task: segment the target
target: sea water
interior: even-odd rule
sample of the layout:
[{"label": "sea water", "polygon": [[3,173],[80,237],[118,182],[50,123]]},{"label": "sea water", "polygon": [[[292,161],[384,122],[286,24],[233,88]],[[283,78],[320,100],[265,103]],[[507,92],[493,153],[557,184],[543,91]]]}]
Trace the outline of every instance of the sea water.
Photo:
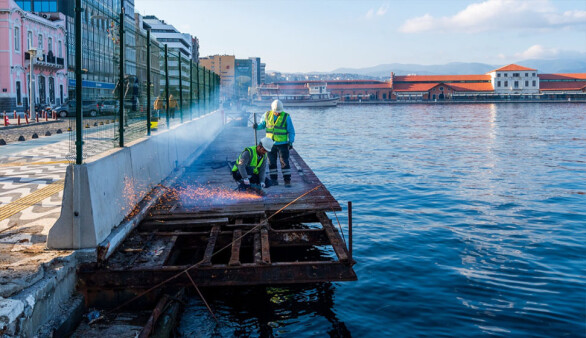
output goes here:
[{"label": "sea water", "polygon": [[424,336],[586,336],[586,104],[562,103],[558,104],[392,105],[360,105],[321,109],[289,109],[297,134],[294,146],[343,207],[343,212],[337,214],[347,238],[346,201],[353,201],[353,253],[358,281],[269,288],[222,288],[206,291],[204,295],[219,322],[214,320],[198,296],[190,297],[178,329],[182,336],[344,336],[367,337]]}]

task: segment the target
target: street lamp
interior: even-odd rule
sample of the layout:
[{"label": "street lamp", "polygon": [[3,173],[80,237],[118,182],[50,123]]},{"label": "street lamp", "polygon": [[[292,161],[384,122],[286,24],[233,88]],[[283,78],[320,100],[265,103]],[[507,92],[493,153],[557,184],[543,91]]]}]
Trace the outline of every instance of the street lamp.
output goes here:
[{"label": "street lamp", "polygon": [[29,75],[29,114],[32,114],[32,110],[35,110],[35,99],[33,83],[34,78],[33,77],[34,59],[38,56],[36,55],[41,55],[41,57],[39,57],[39,60],[43,60],[42,53],[42,49],[38,49],[34,48],[31,47],[28,51],[30,60]]}]

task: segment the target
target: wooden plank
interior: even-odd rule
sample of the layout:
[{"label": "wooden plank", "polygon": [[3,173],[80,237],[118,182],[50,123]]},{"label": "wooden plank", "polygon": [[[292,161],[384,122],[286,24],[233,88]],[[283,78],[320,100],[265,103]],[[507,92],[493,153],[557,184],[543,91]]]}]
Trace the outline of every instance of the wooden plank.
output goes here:
[{"label": "wooden plank", "polygon": [[178,210],[175,210],[172,214],[167,211],[159,210],[153,210],[150,215],[146,218],[147,220],[162,219],[193,219],[208,218],[231,217],[255,217],[262,216],[266,213],[263,211],[253,211],[231,212],[216,212],[218,213],[183,210],[182,209]]},{"label": "wooden plank", "polygon": [[171,256],[171,254],[179,236],[177,235],[175,235],[169,240],[168,245],[167,245],[169,249],[165,251],[165,255],[163,258],[163,265],[168,265],[166,264],[172,263]]},{"label": "wooden plank", "polygon": [[233,242],[231,252],[231,256],[229,261],[229,265],[232,266],[239,266],[241,265],[240,258],[240,251],[241,243],[242,231],[240,230],[235,230],[233,233]]},{"label": "wooden plank", "polygon": [[262,260],[262,252],[260,234],[261,233],[258,232],[254,233],[253,250],[253,255],[255,264],[261,264]]},{"label": "wooden plank", "polygon": [[268,230],[266,229],[261,229],[260,235],[261,239],[262,255],[262,263],[265,264],[269,264],[271,263],[270,252],[269,241]]},{"label": "wooden plank", "polygon": [[216,225],[212,228],[206,249],[204,255],[204,257],[201,263],[201,266],[210,266],[211,264],[211,260],[214,250],[217,238],[220,231],[220,225]]},{"label": "wooden plank", "polygon": [[223,225],[228,223],[228,217],[221,217],[219,218],[193,219],[169,220],[154,220],[144,221],[140,226],[154,227],[162,225],[169,226],[176,225],[195,226],[202,225],[206,226],[219,224]]},{"label": "wooden plank", "polygon": [[348,262],[348,256],[346,247],[343,242],[338,232],[334,227],[331,220],[327,216],[325,213],[321,212],[317,214],[317,215],[324,229],[337,256],[339,261],[344,262]]}]

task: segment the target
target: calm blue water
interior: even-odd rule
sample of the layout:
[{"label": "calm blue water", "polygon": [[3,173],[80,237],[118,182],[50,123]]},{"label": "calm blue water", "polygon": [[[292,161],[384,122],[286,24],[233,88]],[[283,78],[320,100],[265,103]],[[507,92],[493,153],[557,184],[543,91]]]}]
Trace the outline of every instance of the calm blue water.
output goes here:
[{"label": "calm blue water", "polygon": [[184,336],[344,336],[365,337],[426,336],[586,336],[586,104],[487,104],[483,105],[445,105],[345,106],[324,110],[290,110],[298,135],[294,146],[344,207],[338,215],[344,227],[347,223],[345,202],[353,200],[354,252],[358,281],[288,288],[234,289],[229,294],[208,292],[206,296],[220,322],[217,326],[198,299],[191,299],[179,329]]}]

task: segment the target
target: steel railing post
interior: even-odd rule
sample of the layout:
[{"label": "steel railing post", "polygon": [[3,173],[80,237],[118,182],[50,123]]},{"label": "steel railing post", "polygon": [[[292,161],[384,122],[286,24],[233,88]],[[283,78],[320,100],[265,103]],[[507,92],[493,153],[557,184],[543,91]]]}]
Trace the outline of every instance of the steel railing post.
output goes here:
[{"label": "steel railing post", "polygon": [[[75,71],[76,85],[75,89],[76,97],[76,143],[76,164],[82,164],[83,158],[83,126],[82,97],[82,30],[81,13],[83,10],[81,6],[81,0],[76,0],[75,5]],[[30,106],[32,112],[34,109],[34,102],[31,102]]]},{"label": "steel railing post", "polygon": [[180,116],[180,120],[182,124],[184,122],[183,109],[183,98],[182,77],[182,58],[180,50],[178,53],[178,57],[179,77],[179,100]]},{"label": "steel railing post", "polygon": [[349,261],[352,265],[353,260],[352,257],[352,252],[353,248],[352,241],[353,236],[352,233],[352,203],[350,200],[348,203],[348,214],[349,234]]},{"label": "steel railing post", "polygon": [[151,30],[147,28],[147,53],[146,57],[147,71],[146,77],[147,76],[147,114],[147,135],[150,136],[151,134],[151,47],[150,36]]},{"label": "steel railing post", "polygon": [[124,62],[125,64],[124,53],[125,48],[124,41],[124,21],[125,11],[123,6],[120,13],[119,36],[120,53],[119,68],[119,130],[119,146],[124,148],[124,84]]},{"label": "steel railing post", "polygon": [[165,72],[165,83],[166,105],[166,126],[168,130],[170,127],[169,102],[170,104],[169,95],[169,84],[168,63],[168,46],[166,43],[164,48],[165,54],[164,60]]},{"label": "steel railing post", "polygon": [[190,81],[190,89],[189,108],[189,119],[191,120],[193,119],[192,115],[193,103],[193,63],[190,59],[189,66],[190,64],[190,73],[189,77]]}]

